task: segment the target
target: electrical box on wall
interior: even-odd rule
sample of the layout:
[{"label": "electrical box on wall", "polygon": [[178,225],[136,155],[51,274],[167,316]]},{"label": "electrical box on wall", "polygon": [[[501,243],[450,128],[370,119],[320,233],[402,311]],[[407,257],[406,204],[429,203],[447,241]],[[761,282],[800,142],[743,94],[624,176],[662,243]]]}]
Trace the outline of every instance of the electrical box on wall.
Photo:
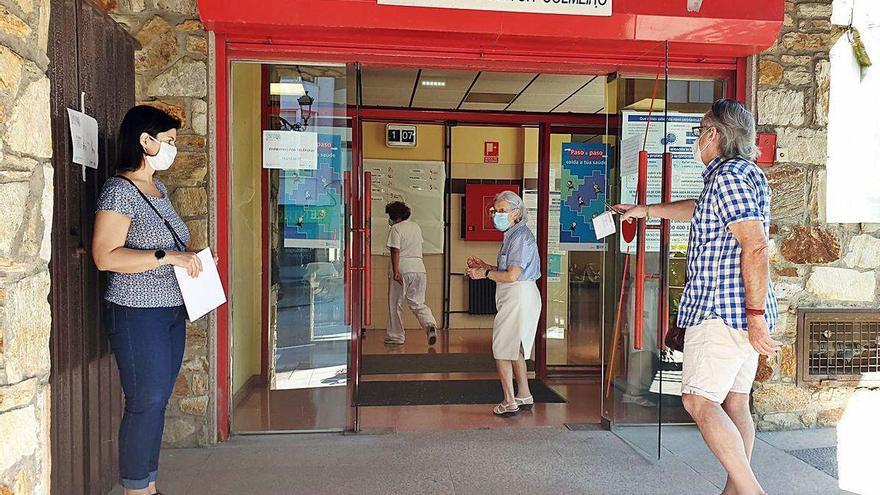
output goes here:
[{"label": "electrical box on wall", "polygon": [[508,184],[483,184],[473,183],[466,185],[465,198],[465,219],[464,240],[469,241],[494,241],[499,242],[503,240],[503,233],[495,229],[489,210],[493,207],[495,196],[504,191],[512,191],[520,195],[520,186]]}]

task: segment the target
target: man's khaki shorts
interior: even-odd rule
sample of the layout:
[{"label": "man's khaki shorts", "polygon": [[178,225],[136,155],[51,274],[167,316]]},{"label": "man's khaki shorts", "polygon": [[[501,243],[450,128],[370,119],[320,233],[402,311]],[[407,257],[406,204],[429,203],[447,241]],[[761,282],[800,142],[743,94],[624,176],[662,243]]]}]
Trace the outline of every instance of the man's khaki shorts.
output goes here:
[{"label": "man's khaki shorts", "polygon": [[715,318],[706,320],[695,326],[687,328],[685,335],[682,381],[682,393],[697,395],[718,403],[723,403],[729,392],[748,394],[751,390],[757,370],[759,355],[749,342],[747,332],[733,329],[727,326],[722,319]]}]

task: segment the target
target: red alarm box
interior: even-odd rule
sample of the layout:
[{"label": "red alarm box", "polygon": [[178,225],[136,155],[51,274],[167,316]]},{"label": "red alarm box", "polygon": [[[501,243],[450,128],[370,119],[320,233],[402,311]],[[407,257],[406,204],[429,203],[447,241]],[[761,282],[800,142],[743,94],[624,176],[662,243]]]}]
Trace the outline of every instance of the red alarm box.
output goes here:
[{"label": "red alarm box", "polygon": [[466,241],[494,241],[499,242],[503,240],[503,233],[495,229],[490,212],[494,204],[495,196],[504,191],[512,191],[520,195],[520,185],[476,184],[467,184],[465,195],[465,233],[464,237]]},{"label": "red alarm box", "polygon": [[774,165],[776,161],[777,147],[777,135],[770,133],[759,133],[757,136],[757,145],[759,150],[759,154],[756,160],[756,164],[762,167],[770,167]]}]

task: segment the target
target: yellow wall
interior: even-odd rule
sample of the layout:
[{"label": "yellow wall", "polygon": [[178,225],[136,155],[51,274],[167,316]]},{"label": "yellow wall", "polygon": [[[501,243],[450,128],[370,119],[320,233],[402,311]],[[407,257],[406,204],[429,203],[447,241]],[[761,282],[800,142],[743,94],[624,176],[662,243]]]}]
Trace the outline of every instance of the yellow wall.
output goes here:
[{"label": "yellow wall", "polygon": [[[363,159],[415,160],[436,161],[444,161],[444,130],[442,125],[419,125],[417,129],[417,146],[412,148],[392,148],[385,145],[385,123],[363,123]],[[386,329],[389,307],[388,294],[388,279],[390,256],[372,255],[372,324],[369,328]],[[424,260],[427,269],[428,287],[426,294],[426,303],[431,309],[440,325],[443,307],[443,255],[425,255]],[[410,311],[405,311],[405,328],[419,328],[418,322]]]},{"label": "yellow wall", "polygon": [[[536,129],[460,126],[452,128],[452,178],[518,180],[524,178],[537,177],[537,148],[538,134]],[[442,125],[419,125],[417,131],[417,148],[390,148],[385,145],[385,123],[364,123],[364,159],[444,160],[444,130]],[[491,242],[466,242],[461,239],[460,219],[462,194],[453,194],[451,198],[451,244],[445,247],[450,251],[451,273],[464,273],[468,256],[477,256],[494,265],[500,243]],[[387,325],[388,311],[388,277],[389,257],[374,255],[373,260],[372,328],[384,329]],[[439,323],[442,317],[443,304],[442,293],[444,279],[442,255],[427,255],[425,259],[428,281],[426,301]],[[467,280],[459,275],[451,275],[450,280],[450,311],[463,311],[467,309]],[[475,316],[464,314],[453,314],[450,318],[450,328],[492,328],[492,316]],[[499,164],[485,164],[483,158],[484,141],[499,141]],[[406,310],[406,328],[418,328],[417,320]]]},{"label": "yellow wall", "polygon": [[261,195],[261,104],[261,69],[259,64],[237,63],[232,66],[232,161],[231,165],[232,207],[232,244],[231,306],[233,333],[232,352],[233,380],[233,396],[253,376],[261,374],[261,331],[263,324],[261,313]]}]

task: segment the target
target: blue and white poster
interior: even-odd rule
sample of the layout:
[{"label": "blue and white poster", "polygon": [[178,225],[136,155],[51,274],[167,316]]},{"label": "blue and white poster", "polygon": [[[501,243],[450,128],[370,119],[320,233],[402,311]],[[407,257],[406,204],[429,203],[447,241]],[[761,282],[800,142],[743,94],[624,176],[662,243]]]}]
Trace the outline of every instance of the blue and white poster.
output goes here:
[{"label": "blue and white poster", "polygon": [[561,196],[560,213],[560,249],[564,251],[605,251],[605,242],[596,238],[592,219],[606,210],[605,204],[607,195],[607,163],[606,146],[602,144],[563,143],[561,160],[562,170],[560,181]]},{"label": "blue and white poster", "polygon": [[290,248],[340,248],[343,215],[342,180],[342,140],[341,135],[319,134],[317,145],[318,149],[317,170],[280,170],[278,202],[284,213],[284,226],[283,230],[284,246]]}]

